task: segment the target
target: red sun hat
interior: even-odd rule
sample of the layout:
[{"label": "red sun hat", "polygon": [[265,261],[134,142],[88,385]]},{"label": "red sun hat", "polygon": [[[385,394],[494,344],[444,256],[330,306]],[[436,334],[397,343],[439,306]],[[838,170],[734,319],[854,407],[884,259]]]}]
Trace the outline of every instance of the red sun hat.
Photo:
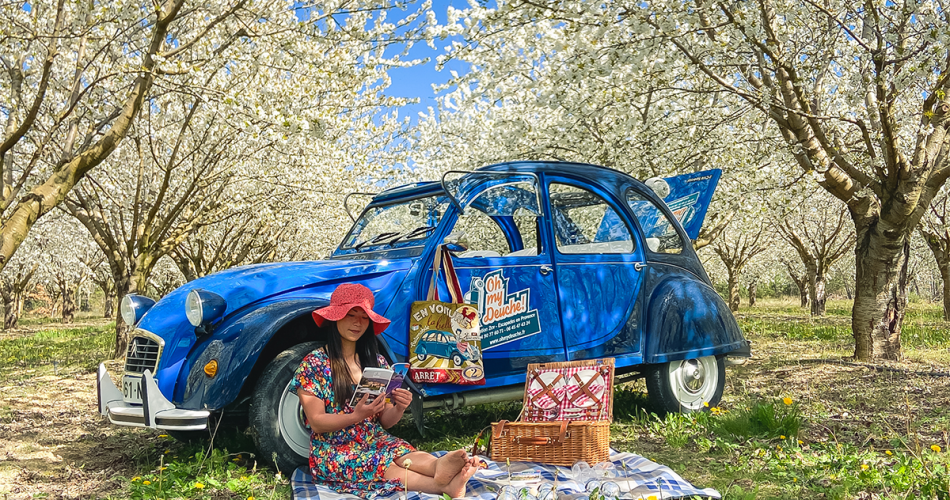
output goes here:
[{"label": "red sun hat", "polygon": [[339,285],[333,292],[328,306],[316,310],[312,313],[314,320],[318,326],[322,326],[325,320],[337,321],[345,317],[353,307],[361,307],[373,323],[374,334],[378,335],[386,329],[392,321],[376,313],[372,309],[374,305],[374,297],[372,291],[365,286],[360,284],[345,283]]}]

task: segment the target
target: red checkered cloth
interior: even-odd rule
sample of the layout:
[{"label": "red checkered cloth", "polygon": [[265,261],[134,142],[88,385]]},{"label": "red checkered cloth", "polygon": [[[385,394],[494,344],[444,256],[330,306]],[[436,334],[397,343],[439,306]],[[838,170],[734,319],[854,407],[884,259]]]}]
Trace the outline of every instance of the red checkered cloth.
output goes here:
[{"label": "red checkered cloth", "polygon": [[522,422],[542,422],[556,420],[576,420],[591,421],[608,419],[610,415],[609,409],[611,404],[612,372],[606,365],[593,365],[572,367],[536,369],[528,372],[527,393]]}]

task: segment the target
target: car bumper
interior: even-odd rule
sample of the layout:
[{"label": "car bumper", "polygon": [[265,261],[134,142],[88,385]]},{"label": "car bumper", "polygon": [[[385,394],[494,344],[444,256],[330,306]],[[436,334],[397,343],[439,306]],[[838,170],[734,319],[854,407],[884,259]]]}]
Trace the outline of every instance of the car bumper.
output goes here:
[{"label": "car bumper", "polygon": [[163,396],[149,369],[142,374],[143,403],[139,405],[125,402],[122,394],[113,382],[104,365],[99,364],[97,379],[97,394],[100,413],[109,419],[112,424],[135,427],[149,427],[155,429],[187,431],[207,429],[210,412],[205,410],[189,410],[177,408]]}]

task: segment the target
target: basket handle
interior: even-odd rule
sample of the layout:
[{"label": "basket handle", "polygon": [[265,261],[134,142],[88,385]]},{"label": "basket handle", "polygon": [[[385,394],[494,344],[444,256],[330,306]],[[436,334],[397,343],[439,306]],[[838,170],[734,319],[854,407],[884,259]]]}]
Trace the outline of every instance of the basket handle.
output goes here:
[{"label": "basket handle", "polygon": [[550,437],[520,437],[522,436],[513,437],[512,440],[520,444],[531,445],[555,445],[562,444],[565,440],[566,430],[568,425],[568,421],[561,421],[560,424],[559,436],[554,438]]}]

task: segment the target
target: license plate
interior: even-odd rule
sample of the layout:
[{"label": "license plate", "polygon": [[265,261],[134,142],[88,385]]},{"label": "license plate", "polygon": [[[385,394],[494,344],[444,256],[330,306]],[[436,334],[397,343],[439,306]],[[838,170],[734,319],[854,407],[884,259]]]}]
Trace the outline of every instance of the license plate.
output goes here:
[{"label": "license plate", "polygon": [[125,402],[136,403],[142,403],[142,376],[137,376],[125,375],[123,378],[123,398]]}]

